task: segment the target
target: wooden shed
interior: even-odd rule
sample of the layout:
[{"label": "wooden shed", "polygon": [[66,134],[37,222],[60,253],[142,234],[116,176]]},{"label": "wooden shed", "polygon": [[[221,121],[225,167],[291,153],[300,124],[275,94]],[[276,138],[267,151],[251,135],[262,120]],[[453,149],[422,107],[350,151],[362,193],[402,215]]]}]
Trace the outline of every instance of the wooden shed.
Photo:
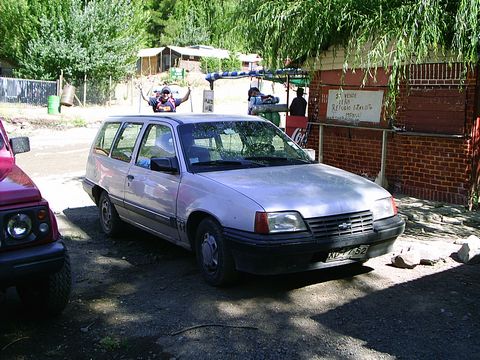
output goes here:
[{"label": "wooden shed", "polygon": [[138,58],[137,65],[137,74],[145,76],[154,75],[161,71],[161,60],[160,55],[165,48],[164,46],[159,48],[148,48],[139,50],[138,55],[137,53]]},{"label": "wooden shed", "polygon": [[198,45],[194,45],[189,47],[169,46],[165,47],[160,54],[161,60],[161,71],[167,71],[171,67],[176,67],[184,69],[188,71],[193,71],[197,72],[201,71],[200,61],[203,57],[218,58],[219,60],[224,59],[229,57],[229,50],[219,49],[210,46]]}]

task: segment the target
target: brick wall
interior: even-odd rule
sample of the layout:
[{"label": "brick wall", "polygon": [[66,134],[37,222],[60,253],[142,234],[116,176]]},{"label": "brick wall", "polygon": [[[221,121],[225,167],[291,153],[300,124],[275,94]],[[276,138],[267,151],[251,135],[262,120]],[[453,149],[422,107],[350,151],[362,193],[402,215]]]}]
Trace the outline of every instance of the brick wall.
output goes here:
[{"label": "brick wall", "polygon": [[[470,74],[462,90],[458,88],[459,74],[446,71],[445,65],[433,67],[412,68],[410,83],[402,85],[397,103],[397,111],[395,125],[408,131],[398,133],[390,132],[387,141],[387,154],[386,175],[390,191],[420,198],[467,205],[471,192],[476,190],[479,185],[480,166],[479,162],[480,128],[478,116],[479,89],[478,74]],[[382,131],[344,128],[324,126],[323,151],[323,162],[375,180],[380,170],[382,135]],[[311,84],[309,100],[309,122],[331,123],[326,117],[328,90],[338,88],[338,76],[329,71],[316,73]],[[307,147],[318,149],[318,126],[312,125]],[[346,77],[347,87],[359,89],[359,74],[358,70],[356,76]],[[382,72],[379,83],[368,84],[363,89],[376,88],[386,85],[386,78]],[[383,119],[376,127],[388,127],[387,121]],[[445,79],[447,73],[453,78]],[[436,84],[434,77],[439,78]]]}]

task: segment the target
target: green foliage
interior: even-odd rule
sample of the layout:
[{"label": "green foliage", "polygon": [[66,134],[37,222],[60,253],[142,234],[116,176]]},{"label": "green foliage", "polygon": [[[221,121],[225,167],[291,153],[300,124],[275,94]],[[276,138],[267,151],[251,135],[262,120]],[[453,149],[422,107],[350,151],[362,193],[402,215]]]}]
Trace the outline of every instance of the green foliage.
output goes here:
[{"label": "green foliage", "polygon": [[221,71],[222,69],[222,63],[221,59],[212,57],[202,57],[201,60],[200,64],[201,70],[203,73],[207,73]]},{"label": "green foliage", "polygon": [[120,349],[120,348],[125,346],[126,345],[120,341],[122,340],[109,336],[107,336],[100,339],[99,343],[100,347],[106,351],[110,351],[111,352]]},{"label": "green foliage", "polygon": [[301,62],[311,58],[320,60],[322,53],[330,47],[343,47],[347,50],[344,68],[366,67],[373,69],[390,65],[392,73],[392,92],[406,75],[406,69],[403,65],[407,63],[421,63],[436,57],[453,56],[452,60],[462,61],[468,65],[478,64],[480,49],[480,1],[476,0],[300,0],[293,2],[287,1],[265,0],[261,2],[250,0],[240,0],[239,5],[245,15],[237,18],[236,27],[237,32],[245,35],[248,48],[259,51],[268,67],[274,68],[284,66],[286,59],[292,59]]},{"label": "green foliage", "polygon": [[146,39],[148,46],[153,47],[158,47],[162,45],[161,41],[161,35],[165,32],[165,28],[168,24],[168,20],[173,14],[175,7],[176,0],[164,0],[160,1],[156,0],[149,0],[145,2],[145,10],[149,16],[149,20],[146,24],[146,30],[148,34]]},{"label": "green foliage", "polygon": [[100,82],[112,77],[113,81],[120,79],[133,70],[136,59],[136,52],[142,43],[145,35],[144,24],[147,20],[141,0],[98,0],[94,1],[72,0],[28,0],[20,3],[16,8],[11,4],[12,0],[5,0],[2,6],[10,5],[8,19],[21,7],[23,13],[20,20],[29,32],[23,33],[15,29],[10,30],[2,28],[3,33],[9,40],[8,48],[16,50],[13,55],[18,66],[17,76],[29,78],[51,80],[56,79],[62,70],[67,81],[76,84],[80,83],[86,74],[90,81]]},{"label": "green foliage", "polygon": [[229,58],[223,59],[216,58],[212,57],[207,57],[201,58],[201,70],[205,73],[221,71],[231,71],[240,70],[242,65],[240,60],[235,56],[230,56]]},{"label": "green foliage", "polygon": [[210,33],[206,25],[196,21],[194,9],[187,9],[185,14],[182,17],[182,21],[178,21],[174,18],[170,18],[170,22],[167,22],[167,26],[164,33],[161,38],[161,41],[169,45],[185,46],[197,44],[210,44]]},{"label": "green foliage", "polygon": [[236,0],[214,0],[210,1],[198,0],[177,0],[173,7],[174,11],[165,23],[164,32],[161,37],[161,44],[166,45],[194,45],[198,44],[209,45],[222,48],[234,49],[241,48],[244,41],[238,42],[233,33],[234,19],[241,14]]},{"label": "green foliage", "polygon": [[354,0],[339,1],[329,0],[300,0],[293,2],[286,1],[266,0],[261,2],[250,0],[241,0],[239,6],[245,15],[236,19],[236,33],[243,35],[249,49],[260,52],[269,68],[284,68],[286,59],[302,60],[320,53],[331,45],[345,43],[348,38],[348,34],[338,27],[345,15],[344,11],[358,2]]},{"label": "green foliage", "polygon": [[242,68],[242,64],[240,60],[239,60],[237,56],[230,55],[230,57],[225,59],[222,59],[222,70],[225,71],[237,71],[241,69]]}]

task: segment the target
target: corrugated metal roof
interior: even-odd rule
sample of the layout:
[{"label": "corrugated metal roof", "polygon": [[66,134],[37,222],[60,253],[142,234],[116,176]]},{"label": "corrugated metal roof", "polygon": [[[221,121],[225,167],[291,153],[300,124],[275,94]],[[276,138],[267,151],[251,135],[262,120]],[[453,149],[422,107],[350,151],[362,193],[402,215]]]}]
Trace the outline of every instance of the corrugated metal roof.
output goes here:
[{"label": "corrugated metal roof", "polygon": [[257,54],[237,54],[238,57],[240,61],[245,62],[253,63],[258,62],[262,60],[260,56]]},{"label": "corrugated metal roof", "polygon": [[158,55],[161,52],[165,49],[165,47],[162,47],[158,48],[150,48],[140,49],[138,52],[138,57],[150,57]]},{"label": "corrugated metal roof", "polygon": [[203,57],[211,57],[223,59],[229,57],[229,51],[227,50],[208,47],[198,47],[194,48],[190,47],[167,46],[172,50],[182,55],[190,56]]},{"label": "corrugated metal roof", "polygon": [[[142,49],[138,51],[138,57],[148,57],[157,56],[161,52],[166,49],[170,49],[182,55],[188,56],[203,57],[212,57],[222,59],[228,58],[230,56],[230,52],[228,50],[215,48],[208,46],[195,45],[197,46],[188,47],[172,46],[153,48],[148,48]],[[245,62],[251,62],[249,63],[259,62],[261,59],[258,54],[236,54],[240,61]]]}]

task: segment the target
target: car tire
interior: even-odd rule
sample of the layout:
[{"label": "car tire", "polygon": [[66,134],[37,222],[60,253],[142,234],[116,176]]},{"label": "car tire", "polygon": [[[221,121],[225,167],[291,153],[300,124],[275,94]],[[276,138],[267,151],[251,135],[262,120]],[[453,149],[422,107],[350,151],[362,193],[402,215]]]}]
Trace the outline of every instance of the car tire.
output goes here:
[{"label": "car tire", "polygon": [[51,316],[59,315],[65,308],[69,302],[72,285],[71,267],[69,253],[65,251],[64,263],[61,269],[57,272],[45,277],[34,279],[16,286],[17,292],[24,305],[30,309],[40,314],[45,313]]},{"label": "car tire", "polygon": [[101,227],[104,233],[109,237],[113,237],[119,234],[123,231],[123,223],[118,214],[116,210],[114,205],[113,205],[107,192],[103,191],[100,197],[98,206],[99,212],[99,216]]},{"label": "car tire", "polygon": [[214,286],[224,286],[235,282],[238,278],[238,272],[235,267],[235,263],[232,255],[224,238],[222,228],[216,221],[211,218],[207,218],[201,221],[197,229],[195,241],[196,258],[201,270],[203,276],[207,283]]}]

